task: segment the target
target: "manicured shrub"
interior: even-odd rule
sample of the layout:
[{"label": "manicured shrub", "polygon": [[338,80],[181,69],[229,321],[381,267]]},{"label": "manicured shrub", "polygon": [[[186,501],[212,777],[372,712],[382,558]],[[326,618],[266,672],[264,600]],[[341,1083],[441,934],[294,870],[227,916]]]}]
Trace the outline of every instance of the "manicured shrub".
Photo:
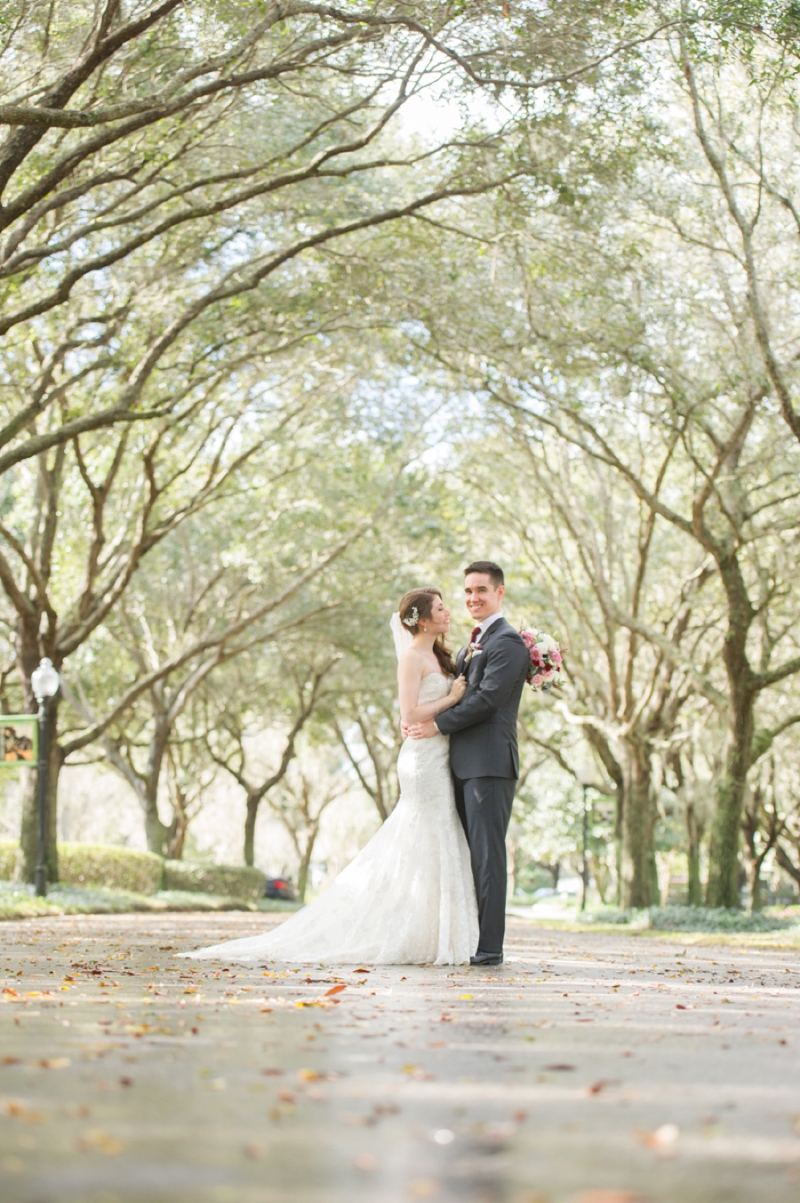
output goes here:
[{"label": "manicured shrub", "polygon": [[137,851],[119,846],[81,843],[64,843],[58,845],[60,882],[66,885],[103,887],[126,890],[143,894],[156,893],[162,886],[164,860],[153,853]]},{"label": "manicured shrub", "polygon": [[[154,894],[162,890],[209,894],[250,903],[263,899],[266,881],[265,876],[259,869],[247,867],[206,865],[176,860],[164,860],[155,854],[131,850],[120,846],[67,842],[58,845],[60,883],[66,886],[116,889],[141,894]],[[19,845],[16,841],[0,840],[0,881],[13,881]]]},{"label": "manicured shrub", "polygon": [[791,919],[762,913],[752,913],[725,908],[709,908],[673,904],[668,906],[621,910],[614,908],[599,908],[589,917],[589,921],[627,925],[638,930],[652,929],[657,930],[695,932],[766,932],[784,929],[792,925]]},{"label": "manicured shrub", "polygon": [[2,839],[0,842],[0,880],[5,881],[11,881],[14,877],[17,855],[19,846],[17,841]]},{"label": "manicured shrub", "polygon": [[164,869],[163,889],[191,891],[225,896],[246,901],[258,901],[264,894],[266,879],[264,874],[256,868],[219,865],[203,865],[177,860],[166,860]]}]

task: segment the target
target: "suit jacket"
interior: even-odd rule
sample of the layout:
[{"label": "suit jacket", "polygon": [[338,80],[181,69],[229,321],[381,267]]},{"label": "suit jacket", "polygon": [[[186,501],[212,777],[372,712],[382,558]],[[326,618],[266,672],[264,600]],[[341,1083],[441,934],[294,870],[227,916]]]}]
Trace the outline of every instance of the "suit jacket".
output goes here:
[{"label": "suit jacket", "polygon": [[529,664],[528,651],[521,637],[503,617],[487,628],[481,642],[481,648],[464,668],[468,645],[459,650],[457,661],[458,671],[464,670],[469,685],[461,702],[437,716],[436,724],[441,733],[450,736],[450,762],[453,775],[462,780],[485,776],[517,778],[520,773],[517,740],[517,715]]}]

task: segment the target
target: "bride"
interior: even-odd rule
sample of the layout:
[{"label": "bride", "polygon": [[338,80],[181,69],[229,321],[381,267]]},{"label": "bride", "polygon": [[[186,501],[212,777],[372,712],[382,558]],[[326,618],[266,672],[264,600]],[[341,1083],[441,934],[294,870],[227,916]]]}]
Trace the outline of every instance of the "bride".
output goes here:
[{"label": "bride", "polygon": [[[363,849],[318,899],[266,934],[229,941],[182,956],[238,962],[263,961],[395,964],[467,964],[478,943],[478,916],[468,843],[456,811],[448,757],[448,737],[439,734],[431,738],[405,741],[397,761],[401,796],[392,814]],[[444,638],[450,627],[450,616],[438,589],[422,588],[405,594],[391,623],[398,655],[398,680],[401,715],[405,725],[433,719],[461,699],[467,686],[463,677],[458,677]]]}]

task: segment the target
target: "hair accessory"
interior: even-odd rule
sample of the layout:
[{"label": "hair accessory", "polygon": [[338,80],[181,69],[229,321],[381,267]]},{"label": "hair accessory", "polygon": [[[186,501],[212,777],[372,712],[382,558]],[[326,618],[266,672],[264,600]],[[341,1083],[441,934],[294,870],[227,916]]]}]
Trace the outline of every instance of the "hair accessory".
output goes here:
[{"label": "hair accessory", "polygon": [[416,606],[411,609],[409,617],[401,620],[406,627],[414,627],[418,622],[419,616],[419,612]]}]

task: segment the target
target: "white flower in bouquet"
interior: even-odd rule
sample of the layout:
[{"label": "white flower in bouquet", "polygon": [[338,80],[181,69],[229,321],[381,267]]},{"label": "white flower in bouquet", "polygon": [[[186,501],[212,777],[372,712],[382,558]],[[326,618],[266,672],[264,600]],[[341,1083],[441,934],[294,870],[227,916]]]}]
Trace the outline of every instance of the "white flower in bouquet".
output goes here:
[{"label": "white flower in bouquet", "polygon": [[553,687],[561,685],[561,674],[563,659],[559,643],[547,633],[534,629],[521,629],[520,634],[527,647],[530,662],[527,675],[527,681],[535,691],[549,692]]}]

